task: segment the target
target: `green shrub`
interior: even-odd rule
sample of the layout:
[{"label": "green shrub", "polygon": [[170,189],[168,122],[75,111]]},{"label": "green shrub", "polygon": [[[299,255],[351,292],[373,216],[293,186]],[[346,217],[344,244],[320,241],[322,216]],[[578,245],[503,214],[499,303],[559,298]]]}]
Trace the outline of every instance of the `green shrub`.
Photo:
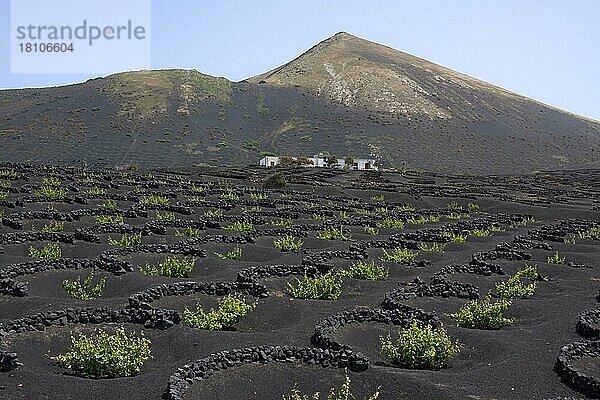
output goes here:
[{"label": "green shrub", "polygon": [[552,256],[548,256],[547,258],[547,262],[551,264],[557,264],[562,265],[566,263],[566,258],[561,256],[557,250]]},{"label": "green shrub", "polygon": [[411,224],[416,224],[420,225],[429,222],[429,219],[421,216],[422,217],[417,218],[413,217],[407,219],[407,222]]},{"label": "green shrub", "polygon": [[448,219],[453,220],[458,220],[462,218],[462,214],[452,212],[448,215],[447,216]]},{"label": "green shrub", "polygon": [[15,171],[11,170],[0,170],[0,178],[5,179],[14,179],[17,177],[17,173]]},{"label": "green shrub", "polygon": [[576,236],[574,235],[568,235],[570,236],[566,236],[563,241],[564,241],[564,243],[573,245],[576,244]]},{"label": "green shrub", "polygon": [[426,252],[444,252],[446,247],[445,244],[437,243],[438,242],[429,243],[431,244],[421,242],[418,246],[419,250]]},{"label": "green shrub", "polygon": [[[333,387],[325,400],[356,400],[356,397],[351,393],[350,388],[351,379],[346,375],[345,382],[337,392]],[[303,393],[295,387],[288,394],[283,396],[283,400],[320,400],[320,396],[319,392],[317,392],[311,396],[303,394]],[[366,400],[377,400],[380,394],[379,389]]]},{"label": "green shrub", "polygon": [[91,195],[103,195],[107,193],[106,189],[97,187],[95,187],[83,191],[84,194]]},{"label": "green shrub", "polygon": [[269,176],[265,181],[263,185],[264,188],[269,189],[279,188],[283,188],[287,185],[287,181],[285,177],[280,171]]},{"label": "green shrub", "polygon": [[363,261],[359,261],[354,263],[346,270],[341,270],[340,273],[341,276],[357,279],[365,280],[380,281],[387,279],[389,274],[389,269],[386,269],[381,266],[375,265],[374,261],[369,262]]},{"label": "green shrub", "polygon": [[480,206],[476,204],[472,203],[468,203],[467,208],[469,212],[474,212],[479,210],[480,208]]},{"label": "green shrub", "polygon": [[357,212],[356,213],[360,215],[373,216],[377,215],[376,214],[376,213],[373,209],[373,211],[365,209],[359,209],[355,211]]},{"label": "green shrub", "polygon": [[457,321],[458,326],[475,329],[498,329],[503,326],[511,324],[514,320],[504,317],[504,314],[510,305],[510,301],[506,300],[500,300],[496,302],[491,302],[491,295],[479,300],[475,300],[471,301],[460,309],[457,313],[449,315]]},{"label": "green shrub", "polygon": [[[536,266],[532,266],[526,265],[524,269],[518,271],[507,280],[496,284],[496,291],[498,295],[504,298],[520,298],[532,296],[535,292],[537,285],[535,281],[538,277],[538,270]],[[522,280],[524,277],[534,282],[525,285]]]},{"label": "green shrub", "polygon": [[136,234],[123,234],[119,240],[114,239],[110,237],[108,239],[108,244],[115,246],[122,246],[127,247],[136,246],[141,244],[141,232]]},{"label": "green shrub", "polygon": [[59,186],[47,185],[43,185],[37,192],[36,190],[36,195],[40,197],[51,198],[61,198],[66,196],[66,191],[62,188]]},{"label": "green shrub", "polygon": [[390,337],[386,338],[381,338],[381,353],[402,366],[407,368],[420,369],[440,369],[445,366],[447,360],[457,354],[460,349],[458,343],[454,345],[443,328],[434,329],[429,324],[421,328],[414,320],[411,326],[401,331],[395,344]]},{"label": "green shrub", "polygon": [[282,238],[274,240],[274,247],[282,251],[299,251],[302,247],[304,243],[300,240],[288,235]]},{"label": "green shrub", "polygon": [[45,186],[60,186],[61,184],[60,179],[59,181],[58,177],[52,176],[51,177],[47,177],[43,178],[42,184]]},{"label": "green shrub", "polygon": [[462,206],[457,203],[456,201],[453,201],[447,205],[447,208],[451,210],[457,210],[455,211],[462,210]]},{"label": "green shrub", "polygon": [[204,212],[204,216],[209,217],[219,217],[223,216],[223,211],[220,209],[216,209],[214,210],[208,210]]},{"label": "green shrub", "polygon": [[112,209],[117,209],[117,203],[113,200],[108,199],[103,203],[99,205],[102,207]]},{"label": "green shrub", "polygon": [[199,203],[204,202],[207,200],[203,197],[199,196],[187,196],[187,200],[194,203]]},{"label": "green shrub", "polygon": [[327,227],[317,234],[317,238],[329,240],[342,240],[342,241],[351,239],[351,235],[345,233],[342,227],[337,228],[333,227]]},{"label": "green shrub", "polygon": [[196,311],[191,311],[186,307],[183,313],[183,320],[191,326],[199,329],[212,330],[219,330],[230,329],[246,315],[256,307],[256,303],[248,304],[241,298],[233,295],[228,295],[221,300],[217,310],[211,309],[207,313],[198,302]]},{"label": "green shrub", "polygon": [[492,235],[490,229],[475,229],[471,231],[470,230],[470,234],[475,237],[487,237]]},{"label": "green shrub", "polygon": [[144,338],[143,333],[138,337],[127,335],[123,328],[118,328],[113,336],[101,329],[88,337],[82,334],[77,338],[71,336],[72,347],[70,351],[65,354],[50,358],[57,361],[62,366],[77,374],[99,378],[110,378],[130,376],[139,373],[142,365],[151,357],[150,340]]},{"label": "green shrub", "polygon": [[522,227],[538,222],[532,217],[524,217],[521,221],[515,222],[510,226],[514,228],[518,227]]},{"label": "green shrub", "polygon": [[113,224],[122,223],[124,220],[122,215],[113,215],[115,216],[109,215],[105,215],[107,216],[96,216],[95,219],[96,223],[101,224]]},{"label": "green shrub", "polygon": [[588,231],[583,231],[578,233],[578,237],[582,239],[594,239],[599,240],[600,238],[600,227],[598,226],[592,226],[592,227],[587,230]]},{"label": "green shrub", "polygon": [[64,230],[64,222],[60,222],[56,221],[55,222],[51,222],[45,225],[44,226],[41,230],[42,232],[49,233],[54,233],[63,232]]},{"label": "green shrub", "polygon": [[238,246],[237,245],[234,249],[226,253],[220,253],[216,252],[214,253],[218,258],[223,259],[238,260],[241,258],[242,254],[242,249]]},{"label": "green shrub", "polygon": [[230,200],[235,201],[239,200],[240,197],[236,194],[230,189],[229,190],[223,193],[222,193],[220,197],[225,200]]},{"label": "green shrub", "polygon": [[457,234],[453,232],[449,232],[445,231],[442,235],[452,242],[463,243],[467,241],[467,235],[459,234]]},{"label": "green shrub", "polygon": [[178,258],[176,257],[168,257],[156,266],[151,265],[147,263],[145,266],[140,267],[140,272],[145,275],[150,276],[162,276],[176,278],[185,278],[189,277],[195,266],[196,261],[195,258],[187,257]]},{"label": "green shrub", "polygon": [[285,219],[271,220],[271,224],[274,226],[280,226],[289,227],[293,225],[293,220],[290,218]]},{"label": "green shrub", "polygon": [[386,218],[376,224],[378,228],[403,229],[404,227],[404,223],[402,220],[390,218]]},{"label": "green shrub", "polygon": [[345,211],[340,211],[337,216],[338,219],[349,219],[350,217],[350,215]]},{"label": "green shrub", "polygon": [[305,299],[334,300],[338,299],[341,294],[341,281],[331,272],[315,278],[312,278],[305,276],[301,279],[296,279],[295,285],[288,283],[288,288],[291,295],[296,298]]},{"label": "green shrub", "polygon": [[89,275],[82,280],[80,276],[73,280],[67,279],[63,280],[63,289],[73,298],[84,300],[90,300],[95,299],[101,296],[105,286],[105,278],[100,279],[96,285],[93,285],[94,274],[92,270]]},{"label": "green shrub", "polygon": [[29,247],[29,256],[36,259],[51,260],[59,259],[61,256],[61,249],[59,243],[50,243],[40,249],[37,249],[33,247]]},{"label": "green shrub", "polygon": [[235,221],[234,223],[228,226],[222,228],[225,230],[242,232],[251,231],[253,230],[253,226],[252,223],[240,221]]},{"label": "green shrub", "polygon": [[379,234],[379,230],[377,228],[369,226],[365,226],[364,229],[365,233],[368,234],[373,235],[377,235]]},{"label": "green shrub", "polygon": [[202,233],[200,229],[195,229],[191,227],[187,227],[184,231],[180,231],[176,228],[175,235],[175,236],[180,237],[188,237],[195,238],[200,237]]},{"label": "green shrub", "polygon": [[384,206],[378,206],[380,207],[375,207],[374,210],[375,214],[377,214],[386,215],[388,212],[388,208]]},{"label": "green shrub", "polygon": [[394,249],[389,252],[385,249],[383,249],[383,255],[380,261],[387,261],[400,263],[406,261],[414,261],[419,253],[418,251],[413,251],[409,249],[399,247]]},{"label": "green shrub", "polygon": [[268,197],[269,196],[265,193],[251,193],[250,196],[251,199],[257,201],[262,200],[266,200]]},{"label": "green shrub", "polygon": [[162,196],[152,195],[150,196],[145,196],[140,198],[139,200],[139,204],[143,205],[164,206],[169,205],[170,201],[168,197]]}]

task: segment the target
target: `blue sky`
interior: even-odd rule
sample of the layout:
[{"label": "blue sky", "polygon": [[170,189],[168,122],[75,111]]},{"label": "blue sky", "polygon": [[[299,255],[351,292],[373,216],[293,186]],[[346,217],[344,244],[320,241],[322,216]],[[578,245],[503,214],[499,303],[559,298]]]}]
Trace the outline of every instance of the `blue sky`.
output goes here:
[{"label": "blue sky", "polygon": [[[339,31],[345,31],[418,56],[554,106],[600,120],[600,23],[600,0],[504,0],[492,1],[450,0],[444,1],[342,0],[258,0],[252,1],[152,0],[152,18],[151,31],[152,45],[151,68],[194,68],[206,73],[238,80],[263,72],[290,60],[321,40]],[[0,1],[0,88],[47,86],[83,81],[92,75],[43,75],[11,74],[8,53],[10,29],[9,0]]]}]

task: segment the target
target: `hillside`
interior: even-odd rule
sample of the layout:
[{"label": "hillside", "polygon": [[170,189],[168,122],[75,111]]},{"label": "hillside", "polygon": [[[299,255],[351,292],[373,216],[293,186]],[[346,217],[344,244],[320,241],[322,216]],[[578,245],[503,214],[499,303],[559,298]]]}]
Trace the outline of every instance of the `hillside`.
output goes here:
[{"label": "hillside", "polygon": [[473,173],[514,173],[545,169],[563,169],[600,166],[600,124],[548,106],[399,51],[341,32],[320,43],[294,60],[267,73],[237,83],[191,70],[162,70],[121,73],[69,86],[0,91],[0,160],[68,165],[82,163],[103,167],[136,164],[143,168],[257,164],[262,154],[310,155],[320,150],[338,155],[374,156],[386,167],[405,166],[442,172]]}]

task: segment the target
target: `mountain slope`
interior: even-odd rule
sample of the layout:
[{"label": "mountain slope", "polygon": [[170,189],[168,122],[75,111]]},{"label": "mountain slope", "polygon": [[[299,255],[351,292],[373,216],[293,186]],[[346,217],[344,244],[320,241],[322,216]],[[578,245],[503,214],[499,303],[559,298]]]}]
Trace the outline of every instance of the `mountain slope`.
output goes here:
[{"label": "mountain slope", "polygon": [[341,32],[321,42],[290,62],[263,74],[248,79],[247,82],[299,87],[351,107],[359,106],[372,111],[379,111],[407,116],[426,117],[438,119],[489,120],[493,118],[482,114],[501,115],[511,113],[524,114],[524,107],[530,103],[543,106],[530,99],[403,52],[346,33]]},{"label": "mountain slope", "polygon": [[86,163],[99,166],[181,167],[193,165],[234,165],[257,164],[261,156],[268,153],[307,156],[323,150],[340,156],[375,157],[386,167],[406,166],[436,171],[479,174],[529,172],[533,170],[600,166],[600,124],[553,108],[398,51],[346,34],[339,34],[320,43],[296,59],[272,71],[238,83],[188,70],[164,70],[128,72],[61,87],[0,91],[0,161],[67,164]]}]

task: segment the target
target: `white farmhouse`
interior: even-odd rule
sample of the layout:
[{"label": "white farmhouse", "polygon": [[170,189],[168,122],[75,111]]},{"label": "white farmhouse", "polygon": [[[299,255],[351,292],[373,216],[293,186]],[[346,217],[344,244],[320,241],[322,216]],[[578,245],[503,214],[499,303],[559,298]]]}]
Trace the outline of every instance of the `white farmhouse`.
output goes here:
[{"label": "white farmhouse", "polygon": [[279,165],[280,161],[280,158],[276,156],[266,156],[260,160],[260,165],[266,167],[273,167]]},{"label": "white farmhouse", "polygon": [[[303,160],[301,165],[308,167],[328,167],[344,169],[365,170],[379,170],[375,159],[368,159],[348,157],[353,160],[351,165],[346,166],[346,158],[336,158],[336,162],[332,165],[328,165],[328,157],[321,153],[313,155],[315,156],[307,158],[295,157],[286,157],[295,161]],[[260,160],[260,165],[266,167],[273,167],[281,164],[281,158],[277,156],[266,156]]]}]

